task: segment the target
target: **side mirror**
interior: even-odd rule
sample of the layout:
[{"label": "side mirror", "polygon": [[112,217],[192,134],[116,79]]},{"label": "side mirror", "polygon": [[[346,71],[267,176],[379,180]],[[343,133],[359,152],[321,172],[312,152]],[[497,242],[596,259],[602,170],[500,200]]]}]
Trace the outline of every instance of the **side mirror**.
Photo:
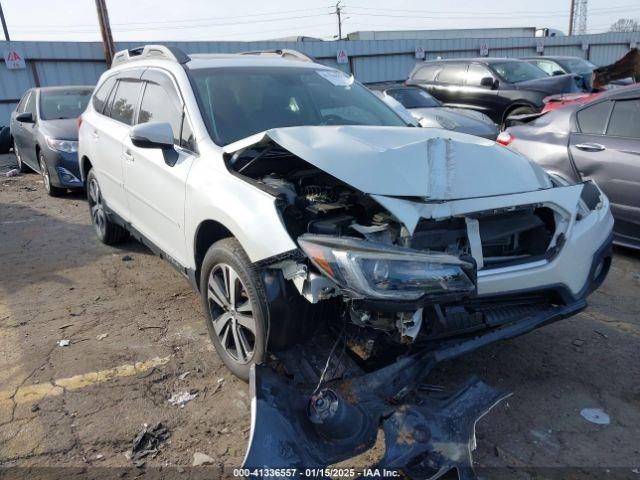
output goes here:
[{"label": "side mirror", "polygon": [[480,81],[480,85],[484,87],[490,88],[494,88],[494,84],[495,82],[493,78],[491,77],[483,77]]},{"label": "side mirror", "polygon": [[24,112],[20,114],[19,114],[15,117],[16,121],[23,123],[35,123],[33,116],[33,114],[29,112]]},{"label": "side mirror", "polygon": [[164,150],[173,149],[174,145],[174,137],[172,129],[168,122],[146,122],[148,123],[139,124],[131,128],[129,136],[134,146],[141,148],[158,148]]}]

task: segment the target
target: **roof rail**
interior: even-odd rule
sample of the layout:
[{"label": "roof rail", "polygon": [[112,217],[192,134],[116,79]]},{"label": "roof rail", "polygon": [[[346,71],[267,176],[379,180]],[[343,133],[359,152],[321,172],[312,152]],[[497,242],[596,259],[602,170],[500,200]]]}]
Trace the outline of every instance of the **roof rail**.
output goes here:
[{"label": "roof rail", "polygon": [[315,59],[307,55],[296,50],[290,49],[275,49],[273,50],[261,50],[242,52],[238,53],[241,55],[253,55],[278,56],[282,58],[286,58],[296,60],[315,63]]},{"label": "roof rail", "polygon": [[190,59],[190,57],[180,49],[175,47],[170,47],[162,45],[147,45],[117,52],[113,58],[112,67],[127,62],[137,60],[142,60],[152,58],[159,58],[177,62],[181,64],[187,63]]}]

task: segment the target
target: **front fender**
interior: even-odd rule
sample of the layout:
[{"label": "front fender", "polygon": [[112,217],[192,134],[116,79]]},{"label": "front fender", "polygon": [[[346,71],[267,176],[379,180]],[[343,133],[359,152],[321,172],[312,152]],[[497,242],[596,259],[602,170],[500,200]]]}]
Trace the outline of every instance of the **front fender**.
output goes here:
[{"label": "front fender", "polygon": [[199,225],[206,220],[214,220],[227,228],[240,243],[252,262],[257,262],[298,248],[287,232],[277,208],[276,198],[224,170],[217,169],[208,162],[199,161],[194,164],[187,187],[185,207],[185,233],[187,237],[188,253],[194,263],[190,267],[195,268],[194,242],[189,240],[194,240]]}]

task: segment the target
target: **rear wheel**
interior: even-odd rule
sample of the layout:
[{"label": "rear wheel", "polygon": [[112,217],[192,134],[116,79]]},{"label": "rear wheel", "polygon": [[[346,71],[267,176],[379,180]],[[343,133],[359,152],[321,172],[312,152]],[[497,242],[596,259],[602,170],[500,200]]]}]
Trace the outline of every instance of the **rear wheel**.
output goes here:
[{"label": "rear wheel", "polygon": [[109,218],[97,178],[91,169],[87,175],[87,197],[90,209],[92,223],[97,236],[100,241],[108,245],[117,244],[128,237],[128,232]]},{"label": "rear wheel", "polygon": [[50,173],[48,169],[44,155],[41,153],[39,153],[39,164],[44,183],[45,189],[50,196],[57,197],[63,195],[66,191],[66,189],[61,188],[53,186],[51,183]]},{"label": "rear wheel", "polygon": [[248,381],[251,364],[262,362],[265,358],[267,342],[268,308],[262,279],[237,240],[233,238],[227,238],[217,242],[210,247],[202,263],[200,281],[201,299],[205,312],[210,337],[220,357],[230,371],[243,380]]}]

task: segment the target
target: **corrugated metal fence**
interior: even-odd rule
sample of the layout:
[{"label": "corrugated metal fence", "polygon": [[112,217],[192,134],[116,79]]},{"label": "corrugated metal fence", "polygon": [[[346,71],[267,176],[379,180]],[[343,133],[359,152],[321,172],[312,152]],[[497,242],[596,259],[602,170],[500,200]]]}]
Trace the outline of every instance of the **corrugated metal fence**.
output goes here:
[{"label": "corrugated metal fence", "polygon": [[[486,44],[492,57],[515,57],[536,55],[540,45],[544,45],[544,55],[570,55],[586,58],[598,65],[611,63],[627,52],[631,45],[640,45],[640,32],[630,33],[610,33],[568,37],[471,39],[346,41],[332,42],[154,42],[178,47],[189,53],[228,53],[264,49],[291,48],[315,57],[320,63],[353,73],[358,80],[365,83],[404,80],[417,61],[415,54],[416,47],[424,48],[426,59],[478,56],[481,44]],[[4,62],[0,62],[0,125],[8,123],[10,113],[25,90],[34,86],[94,84],[106,68],[101,44],[96,42],[4,42],[0,43],[0,50],[4,53],[16,48],[26,59],[26,69],[8,70]],[[339,49],[348,53],[348,64],[338,64],[335,57]],[[119,42],[115,45],[119,50],[137,46],[141,43]]]}]

